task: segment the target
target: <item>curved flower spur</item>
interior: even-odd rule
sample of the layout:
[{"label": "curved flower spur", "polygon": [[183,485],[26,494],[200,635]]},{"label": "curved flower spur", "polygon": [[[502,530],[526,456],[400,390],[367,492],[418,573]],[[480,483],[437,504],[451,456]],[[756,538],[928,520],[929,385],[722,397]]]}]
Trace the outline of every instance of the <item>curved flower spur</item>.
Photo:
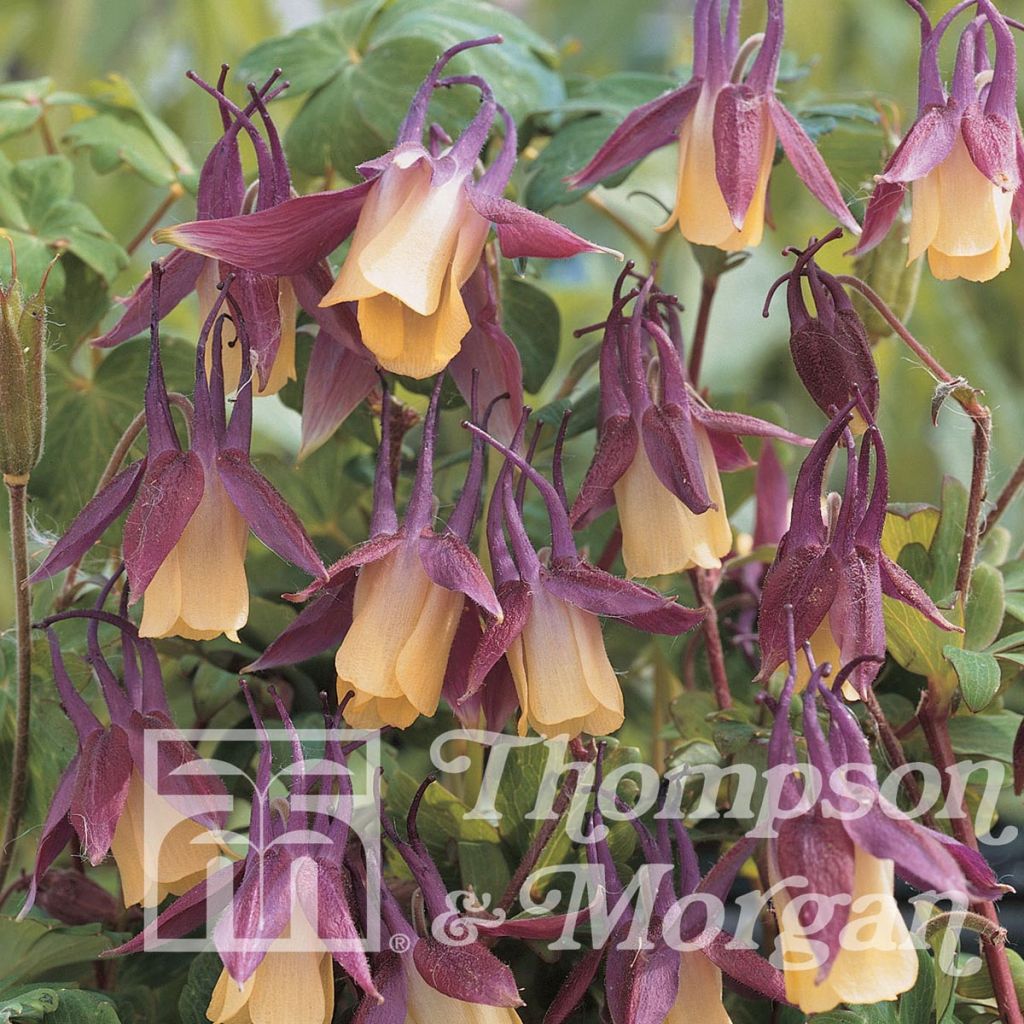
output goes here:
[{"label": "curved flower spur", "polygon": [[[739,43],[740,1],[730,0],[723,34],[720,0],[697,0],[694,11],[694,51],[692,79],[631,112],[584,168],[566,179],[574,188],[595,185],[657,149],[675,143],[679,148],[678,184],[674,208],[662,231],[676,225],[689,242],[732,251],[758,245],[763,235],[769,180],[778,143],[810,193],[842,224],[855,234],[860,231],[812,140],[775,94],[783,32],[783,0],[767,0],[766,32]],[[746,64],[753,49],[759,50],[748,72]]]},{"label": "curved flower spur", "polygon": [[[63,709],[78,733],[78,749],[59,782],[42,832],[27,900],[19,916],[25,916],[34,903],[40,879],[76,834],[84,857],[95,867],[111,851],[118,867],[125,905],[157,906],[168,893],[180,895],[206,876],[208,865],[221,851],[218,838],[231,803],[216,773],[202,771],[202,760],[184,738],[160,737],[155,754],[156,779],[151,777],[146,757],[146,730],[174,730],[156,650],[124,616],[106,613],[101,609],[120,572],[116,572],[106,584],[94,610],[74,610],[50,617],[37,626],[46,630],[55,682]],[[104,727],[70,680],[54,625],[73,618],[88,618],[88,660],[109,712],[110,724]],[[100,646],[97,629],[102,621],[120,630],[123,679],[117,679]]]},{"label": "curved flower spur", "polygon": [[[854,715],[835,695],[858,662],[846,665],[831,688],[824,683],[831,666],[817,665],[805,644],[811,675],[803,697],[803,733],[809,760],[802,773],[789,720],[797,680],[796,649],[790,625],[788,651],[790,670],[777,706],[768,750],[769,804],[779,810],[773,821],[755,827],[745,844],[766,836],[768,870],[779,924],[787,997],[808,1013],[826,1012],[840,1003],[867,1004],[894,999],[914,985],[919,965],[915,947],[892,894],[894,873],[921,891],[959,902],[975,899],[998,899],[1004,891],[981,854],[907,817],[881,794],[866,740]],[[819,720],[819,697],[831,726],[826,738]],[[786,613],[792,625],[793,609]]]},{"label": "curved flower spur", "polygon": [[[585,561],[576,549],[561,481],[560,444],[556,445],[554,474],[559,488],[552,485],[518,453],[495,440],[480,427],[467,421],[462,425],[503,454],[506,460],[488,512],[487,537],[494,580],[502,614],[488,623],[470,668],[469,687],[461,700],[466,701],[483,685],[488,673],[503,656],[507,657],[521,705],[520,735],[530,726],[543,736],[614,733],[622,724],[624,716],[621,687],[605,651],[599,616],[614,617],[647,632],[676,636],[694,627],[704,616],[650,589],[613,576]],[[543,560],[529,540],[512,488],[511,466],[517,467],[537,488],[545,502],[551,532],[550,558]]]},{"label": "curved flower spur", "polygon": [[[859,392],[870,416],[876,416],[879,402],[879,380],[866,329],[844,288],[836,278],[819,267],[815,258],[823,246],[842,237],[842,230],[837,228],[820,239],[811,238],[803,251],[789,246],[784,252],[797,256],[792,270],[778,279],[769,291],[763,309],[763,316],[767,318],[776,289],[783,283],[787,284],[786,296],[790,327],[790,350],[794,365],[809,395],[829,418]],[[860,413],[859,404],[853,407],[852,431],[861,435],[868,425]],[[808,308],[802,285],[804,277],[808,283],[815,310],[813,316]]]},{"label": "curved flower spur", "polygon": [[500,618],[502,609],[486,576],[467,544],[476,516],[483,473],[482,446],[475,445],[463,490],[444,530],[434,531],[433,461],[443,375],[438,375],[424,421],[422,447],[412,490],[402,523],[398,522],[391,476],[389,396],[385,390],[369,539],[330,567],[325,577],[293,598],[316,598],[250,668],[259,670],[311,657],[336,644],[339,699],[352,689],[356,697],[346,706],[345,719],[355,727],[409,726],[420,715],[433,716],[440,700],[452,645],[466,600]]},{"label": "curved flower spur", "polygon": [[[637,835],[644,863],[653,873],[644,883],[653,890],[637,902],[650,907],[646,933],[642,934],[630,905],[600,945],[586,952],[570,973],[544,1018],[544,1024],[562,1024],[579,1007],[603,960],[605,967],[605,995],[611,1024],[729,1024],[730,1018],[723,1004],[723,973],[731,986],[750,996],[784,1002],[784,982],[778,969],[709,920],[703,896],[723,901],[734,877],[730,872],[713,871],[702,881],[695,849],[681,820],[663,813],[656,814],[657,828],[654,836],[626,803],[616,795],[613,800],[620,813],[627,815]],[[603,743],[599,747],[594,786],[595,802],[584,842],[590,869],[597,871],[601,897],[607,908],[616,908],[625,891],[611,853],[601,810]],[[695,893],[706,913],[686,906]],[[668,789],[663,789],[657,810],[663,811]]]},{"label": "curved flower spur", "polygon": [[338,735],[340,712],[325,715],[324,756],[310,760],[277,693],[270,691],[286,732],[291,734],[291,764],[285,773],[290,779],[287,799],[271,798],[272,760],[270,740],[247,685],[241,686],[261,739],[246,858],[203,881],[166,908],[143,932],[105,956],[117,956],[157,947],[161,941],[187,936],[221,908],[211,937],[224,965],[206,1013],[214,1024],[233,1024],[285,1020],[298,1024],[330,1024],[334,1008],[332,957],[360,989],[376,1000],[380,998],[371,977],[354,911],[357,883],[343,865],[350,836],[351,780],[345,760],[359,741],[343,746]]},{"label": "curved flower spur", "polygon": [[[1020,190],[1024,161],[1024,147],[1016,105],[1017,83],[1016,46],[1009,26],[991,0],[965,0],[948,11],[934,27],[920,0],[906,0],[921,18],[918,117],[882,171],[867,207],[863,235],[855,251],[862,254],[880,243],[895,222],[908,185],[912,185],[912,211],[908,264],[927,252],[931,274],[940,279],[990,280],[1009,266],[1013,226],[1020,232],[1024,223],[1024,197]],[[939,66],[939,44],[955,17],[975,5],[977,14],[961,33],[950,93],[945,91]],[[995,42],[995,67],[989,67],[985,29],[990,29]]]},{"label": "curved flower spur", "polygon": [[[844,692],[851,700],[873,683],[885,658],[886,642],[882,606],[882,594],[903,602],[942,629],[957,631],[910,575],[880,550],[888,495],[888,467],[881,435],[863,399],[857,394],[837,412],[804,461],[795,484],[790,527],[779,543],[777,555],[764,580],[758,621],[761,656],[760,682],[787,660],[789,629],[794,628],[797,644],[809,643],[816,663],[846,664],[861,659],[851,672]],[[829,501],[829,522],[822,514],[823,478],[837,443],[845,444],[848,461],[843,498]],[[849,425],[855,407],[867,425],[859,455]],[[807,671],[798,670],[797,688],[801,690],[808,680]],[[874,485],[868,492],[872,450],[875,462]]]},{"label": "curved flower spur", "polygon": [[[615,505],[621,526],[623,559],[629,576],[649,577],[684,571],[692,567],[718,568],[733,544],[719,473],[747,468],[754,465],[738,439],[739,435],[773,437],[807,447],[813,442],[755,417],[712,409],[690,386],[681,360],[681,334],[672,297],[657,290],[652,274],[642,280],[641,288],[622,295],[623,282],[632,271],[631,264],[619,279],[605,329],[600,358],[600,409],[597,449],[569,516],[577,529]],[[633,299],[632,313],[627,318],[624,307]]]},{"label": "curved flower spur", "polygon": [[[490,85],[475,75],[440,77],[449,60],[466,49],[501,42],[499,35],[459,43],[443,54],[420,87],[401,126],[394,150],[358,168],[366,180],[351,188],[302,196],[253,215],[192,222],[156,232],[154,239],[272,276],[297,274],[323,259],[352,234],[352,244],[334,284],[320,300],[323,307],[355,300],[362,340],[384,369],[421,379],[441,371],[458,352],[471,324],[460,292],[479,263],[490,225],[494,223],[504,256],[563,258],[584,252],[606,251],[557,224],[502,197],[517,158],[514,122],[495,100]],[[481,109],[454,143],[434,156],[423,144],[427,111],[434,89],[465,84],[481,91]],[[478,179],[473,174],[497,115],[504,121],[505,136],[496,158]]]},{"label": "curved flower spur", "polygon": [[[162,267],[152,264],[153,279],[150,366],[144,401],[148,446],[147,455],[120,472],[82,511],[29,580],[37,583],[68,567],[86,552],[124,510],[131,506],[124,528],[123,548],[131,603],[144,599],[140,636],[210,639],[223,633],[234,641],[247,620],[249,597],[244,563],[249,529],[273,552],[313,576],[324,577],[325,569],[294,511],[250,462],[253,384],[246,324],[230,292],[230,277],[205,322],[197,349],[191,445],[183,451],[173,422],[160,359],[159,318]],[[224,324],[228,318],[220,309],[227,302],[241,348],[241,374],[230,422],[226,422],[224,382],[221,361]],[[212,345],[212,366],[209,381],[204,367],[208,342]]]},{"label": "curved flower spur", "polygon": [[[234,274],[232,293],[249,327],[252,362],[258,375],[257,397],[274,393],[295,376],[295,335],[296,297],[323,328],[350,368],[370,358],[359,342],[353,309],[322,310],[317,304],[331,273],[324,260],[291,277],[264,275],[181,249],[160,260],[163,274],[160,286],[159,314],[162,319],[193,291],[199,295],[201,314],[204,319],[217,300],[218,284],[229,272]],[[190,71],[188,77],[218,101],[224,131],[202,165],[196,196],[196,209],[200,221],[231,217],[269,209],[291,198],[291,180],[280,139],[265,105],[288,88],[276,71],[258,91],[250,85],[251,100],[243,110],[227,98],[224,91],[228,67],[224,65],[215,88]],[[92,344],[107,349],[141,333],[149,325],[153,280],[150,274],[123,304],[126,309],[116,324]],[[237,138],[242,130],[249,136],[257,160],[258,181],[247,191]],[[241,355],[234,338],[225,333],[223,354],[226,378],[233,381],[239,375]],[[250,119],[258,112],[263,123],[266,141]]]}]

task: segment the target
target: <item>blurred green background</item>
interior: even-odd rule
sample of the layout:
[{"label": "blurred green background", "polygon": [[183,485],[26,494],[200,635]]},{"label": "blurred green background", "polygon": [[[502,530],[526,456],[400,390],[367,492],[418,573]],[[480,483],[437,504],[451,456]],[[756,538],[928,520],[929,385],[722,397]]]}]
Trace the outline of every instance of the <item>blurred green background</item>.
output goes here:
[{"label": "blurred green background", "polygon": [[[213,79],[222,60],[234,64],[256,44],[346,6],[312,0],[267,0],[135,2],[124,0],[7,0],[0,11],[0,55],[7,80],[50,76],[58,89],[82,91],[111,71],[124,76],[181,137],[197,166],[220,130],[212,103],[183,76],[190,67]],[[832,226],[784,162],[774,174],[771,201],[776,225],[748,263],[725,278],[713,312],[703,382],[724,405],[776,402],[793,428],[815,434],[823,421],[799,384],[786,350],[787,324],[781,300],[767,321],[759,310],[769,283],[791,263],[779,251]],[[854,1],[788,0],[786,46],[807,76],[781,87],[794,106],[854,101],[879,108],[890,125],[906,127],[914,116],[918,27],[914,13],[899,0]],[[949,369],[985,391],[994,411],[994,457],[990,493],[995,493],[1022,454],[1024,406],[1018,399],[1024,364],[1018,337],[1024,260],[1017,250],[1011,269],[989,284],[938,283],[924,270],[911,327]],[[558,46],[565,74],[600,75],[625,69],[684,74],[690,55],[690,3],[683,0],[634,0],[630,3],[586,0],[508,0],[502,4]],[[891,338],[875,350],[882,377],[881,422],[893,469],[892,498],[899,501],[935,501],[943,472],[968,477],[970,452],[970,424],[951,402],[935,429],[928,418],[933,379]],[[127,171],[98,176],[85,154],[74,155],[76,195],[93,208],[114,237],[126,246],[166,193]],[[562,366],[572,359],[572,328],[599,319],[607,305],[608,285],[617,270],[612,261],[587,257],[544,269],[544,283],[562,310]],[[823,138],[822,149],[845,194],[865,197],[887,146],[881,126],[850,123]],[[605,196],[611,208],[649,238],[662,213],[650,199],[631,194],[642,189],[669,203],[674,189],[674,152],[665,150],[646,161],[624,186]],[[686,328],[692,330],[699,276],[687,245],[676,234],[665,250],[661,285],[679,293],[687,304]],[[298,444],[297,415],[276,402],[261,403],[258,446],[290,459]],[[585,204],[554,208],[550,214],[602,242],[635,255],[632,241]],[[128,294],[158,250],[146,242],[113,285],[115,294]],[[49,440],[47,459],[74,465],[74,452],[54,449],[87,441],[65,433]],[[68,474],[65,499],[73,508],[90,496],[94,481]],[[11,158],[42,152],[34,132],[3,145]],[[186,336],[194,324],[195,308],[187,303],[170,323]],[[763,5],[749,3],[744,14],[745,32],[760,30]],[[191,199],[185,196],[164,217],[166,223],[192,216]],[[71,123],[67,107],[50,114],[51,129],[58,137]],[[33,509],[42,531],[58,528],[41,498]],[[274,106],[282,127],[302,101],[288,99]],[[832,247],[824,263],[832,270],[844,265],[841,243]],[[10,592],[0,585],[0,623],[10,620]],[[6,544],[0,544],[0,578],[9,579]],[[1018,532],[1024,513],[1015,508],[1005,522]],[[585,467],[586,452],[580,452],[570,469],[577,474]],[[1024,14],[1024,5],[1007,2],[1006,13]],[[300,189],[319,184],[299,179]]]}]

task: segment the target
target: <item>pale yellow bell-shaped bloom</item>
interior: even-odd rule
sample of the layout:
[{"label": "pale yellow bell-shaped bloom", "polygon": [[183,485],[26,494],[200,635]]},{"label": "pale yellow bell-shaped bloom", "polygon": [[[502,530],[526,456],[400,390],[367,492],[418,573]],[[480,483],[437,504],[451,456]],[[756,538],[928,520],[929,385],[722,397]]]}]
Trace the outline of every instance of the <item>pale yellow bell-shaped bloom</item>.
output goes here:
[{"label": "pale yellow bell-shaped bloom", "polygon": [[403,543],[383,558],[362,568],[355,586],[353,622],[336,655],[339,699],[352,689],[356,695],[345,708],[345,719],[356,728],[407,727],[420,715],[433,716],[439,703],[449,654],[465,598],[462,593],[448,590],[431,581],[424,571],[415,543]]},{"label": "pale yellow bell-shaped bloom", "polygon": [[731,1019],[724,1006],[722,997],[723,991],[721,970],[700,950],[681,952],[679,971],[679,988],[675,1002],[664,1020],[664,1024],[731,1024]]},{"label": "pale yellow bell-shaped bloom", "polygon": [[206,1014],[212,1024],[330,1024],[334,1010],[334,986],[331,954],[322,945],[301,912],[293,914],[289,935],[292,944],[299,935],[308,951],[284,951],[284,942],[273,944],[248,980],[240,988],[224,968],[214,988]]},{"label": "pale yellow bell-shaped bloom", "polygon": [[693,110],[684,121],[679,131],[678,179],[675,206],[671,216],[658,230],[663,231],[677,225],[683,236],[691,243],[718,247],[727,252],[757,246],[763,237],[768,183],[775,154],[776,132],[766,108],[762,112],[762,144],[757,185],[740,230],[734,224],[716,176],[716,153],[713,134],[716,93],[703,88]]},{"label": "pale yellow bell-shaped bloom", "polygon": [[[253,393],[258,397],[266,397],[277,393],[288,381],[297,379],[296,360],[296,330],[297,300],[291,284],[286,278],[278,278],[278,309],[280,320],[280,343],[265,386],[260,386],[257,368],[253,367]],[[242,354],[233,322],[225,321],[222,329],[221,342],[221,356],[225,389],[230,393],[238,386],[241,374]],[[196,288],[200,305],[200,320],[205,320],[219,297],[217,261],[207,259],[198,278]],[[205,366],[208,376],[212,367],[213,349],[212,338],[206,349]]]},{"label": "pale yellow bell-shaped bloom", "polygon": [[993,278],[1009,266],[1013,227],[1011,212],[1013,193],[1003,191],[978,170],[971,159],[962,135],[958,135],[952,150],[944,161],[912,185],[912,211],[908,264],[927,251],[931,273],[940,280],[959,278],[980,282]]},{"label": "pale yellow bell-shaped bloom", "polygon": [[399,154],[369,191],[338,278],[321,301],[322,307],[355,300],[362,339],[385,370],[422,379],[441,371],[458,352],[471,324],[460,291],[479,261],[490,225],[470,204],[463,177],[457,175],[442,185],[432,184],[432,164],[415,150]]},{"label": "pale yellow bell-shaped bloom", "polygon": [[631,465],[613,487],[622,535],[622,552],[627,574],[632,577],[649,577],[678,572],[697,567],[706,569],[717,568],[732,546],[732,532],[728,521],[719,473],[708,435],[703,428],[695,424],[694,429],[707,492],[716,507],[696,515],[659,481],[640,440]]},{"label": "pale yellow bell-shaped bloom", "polygon": [[584,732],[594,735],[608,735],[621,727],[624,717],[621,687],[607,655],[598,617],[560,599],[540,586],[534,590],[531,608],[523,631],[510,647],[507,655],[522,711],[518,727],[522,736],[530,725],[542,736],[575,735]]},{"label": "pale yellow bell-shaped bloom", "polygon": [[140,904],[147,907],[157,906],[168,894],[183,895],[206,877],[210,862],[226,851],[207,827],[183,815],[164,797],[147,785],[137,771],[132,771],[127,798],[112,839],[111,850],[119,871],[125,907]]},{"label": "pale yellow bell-shaped bloom", "polygon": [[407,996],[405,1024],[521,1024],[519,1016],[515,1009],[467,1002],[442,994],[428,984],[414,967],[410,966],[405,972],[407,989]]},{"label": "pale yellow bell-shaped bloom", "polygon": [[142,637],[180,636],[188,639],[207,640],[223,634],[237,643],[237,631],[248,621],[249,595],[244,562],[249,528],[228,495],[216,472],[206,474],[203,497],[181,535],[143,594],[143,612],[139,633]]},{"label": "pale yellow bell-shaped bloom", "polygon": [[893,895],[894,870],[892,861],[879,859],[856,847],[849,919],[840,936],[841,949],[825,979],[817,983],[818,964],[813,947],[801,928],[795,907],[787,911],[788,900],[777,897],[776,909],[779,926],[787,997],[805,1013],[823,1013],[842,1003],[854,1005],[894,1000],[912,987],[917,979],[918,959],[913,942]]}]

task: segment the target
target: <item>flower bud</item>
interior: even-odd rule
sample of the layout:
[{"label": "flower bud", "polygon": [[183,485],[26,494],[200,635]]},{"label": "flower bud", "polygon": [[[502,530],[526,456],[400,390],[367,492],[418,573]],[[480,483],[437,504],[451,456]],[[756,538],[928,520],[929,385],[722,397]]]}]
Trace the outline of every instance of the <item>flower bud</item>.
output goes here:
[{"label": "flower bud", "polygon": [[75,926],[97,922],[111,924],[117,920],[121,912],[118,902],[108,891],[77,870],[55,869],[47,872],[40,883],[36,902],[46,913],[65,924]]},{"label": "flower bud", "polygon": [[0,469],[6,482],[23,484],[41,457],[45,425],[45,369],[46,313],[45,300],[46,274],[36,294],[27,297],[17,276],[17,269],[12,246],[12,278],[6,290],[0,284]]}]

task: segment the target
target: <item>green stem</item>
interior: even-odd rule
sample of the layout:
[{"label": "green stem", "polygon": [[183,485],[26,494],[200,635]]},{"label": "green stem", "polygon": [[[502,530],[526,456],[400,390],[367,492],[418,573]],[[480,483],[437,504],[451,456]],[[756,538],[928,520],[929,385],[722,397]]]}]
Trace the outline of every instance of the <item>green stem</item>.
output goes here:
[{"label": "green stem", "polygon": [[15,597],[17,654],[15,675],[17,704],[14,748],[9,791],[0,848],[0,889],[2,889],[13,859],[14,849],[26,797],[30,726],[31,644],[31,609],[28,583],[27,496],[27,477],[5,477],[9,501],[10,536]]},{"label": "green stem", "polygon": [[702,278],[701,293],[690,356],[688,369],[691,385],[698,390],[711,309],[717,290],[719,278],[705,275]]}]

